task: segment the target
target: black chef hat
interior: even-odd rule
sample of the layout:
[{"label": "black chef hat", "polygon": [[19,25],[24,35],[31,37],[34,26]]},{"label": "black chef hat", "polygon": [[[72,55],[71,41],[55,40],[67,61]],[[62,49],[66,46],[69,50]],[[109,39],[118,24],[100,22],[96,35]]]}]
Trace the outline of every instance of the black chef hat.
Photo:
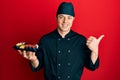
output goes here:
[{"label": "black chef hat", "polygon": [[74,17],[75,15],[74,11],[74,7],[73,7],[72,3],[68,2],[62,2],[58,8],[56,16],[59,14],[66,14],[70,15]]}]

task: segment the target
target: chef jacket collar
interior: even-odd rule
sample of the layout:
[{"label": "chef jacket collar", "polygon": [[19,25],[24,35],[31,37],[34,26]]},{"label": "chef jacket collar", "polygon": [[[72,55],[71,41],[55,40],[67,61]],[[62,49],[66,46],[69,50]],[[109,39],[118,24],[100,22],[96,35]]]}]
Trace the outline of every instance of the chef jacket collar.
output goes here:
[{"label": "chef jacket collar", "polygon": [[[71,29],[69,32],[69,34],[68,32],[65,36],[65,38],[70,38],[74,33]],[[57,29],[56,28],[55,33],[57,38],[61,38],[63,37],[59,34]]]}]

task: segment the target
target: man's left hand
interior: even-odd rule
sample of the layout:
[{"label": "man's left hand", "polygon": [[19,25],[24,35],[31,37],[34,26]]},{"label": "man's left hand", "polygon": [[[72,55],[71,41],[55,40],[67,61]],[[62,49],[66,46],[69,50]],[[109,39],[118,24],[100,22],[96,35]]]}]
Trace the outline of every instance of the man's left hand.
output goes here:
[{"label": "man's left hand", "polygon": [[105,35],[101,35],[98,39],[92,36],[89,37],[86,44],[91,51],[92,51],[91,54],[91,59],[94,65],[98,57],[98,47],[100,42],[104,36]]},{"label": "man's left hand", "polygon": [[98,39],[93,36],[90,36],[88,39],[86,44],[91,51],[94,52],[98,52],[98,47],[100,42],[104,36],[105,35],[101,35]]}]

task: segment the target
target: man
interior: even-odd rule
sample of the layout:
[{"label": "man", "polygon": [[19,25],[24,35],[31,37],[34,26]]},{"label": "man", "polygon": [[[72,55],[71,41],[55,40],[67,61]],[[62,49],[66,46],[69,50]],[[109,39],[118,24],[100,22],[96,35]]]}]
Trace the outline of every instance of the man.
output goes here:
[{"label": "man", "polygon": [[43,36],[40,40],[38,44],[39,46],[39,48],[37,52],[25,51],[18,50],[21,55],[23,55],[23,57],[31,61],[31,67],[33,71],[37,71],[41,69],[44,65],[44,72],[45,80],[80,80],[84,67],[85,67],[90,70],[94,70],[99,67],[98,49],[99,44],[104,35],[101,35],[97,40],[96,38],[92,36],[87,39],[83,36],[71,30],[72,24],[75,18],[74,9],[72,3],[66,2],[62,2],[58,8],[58,10],[56,16],[58,25],[57,29],[50,33]]}]

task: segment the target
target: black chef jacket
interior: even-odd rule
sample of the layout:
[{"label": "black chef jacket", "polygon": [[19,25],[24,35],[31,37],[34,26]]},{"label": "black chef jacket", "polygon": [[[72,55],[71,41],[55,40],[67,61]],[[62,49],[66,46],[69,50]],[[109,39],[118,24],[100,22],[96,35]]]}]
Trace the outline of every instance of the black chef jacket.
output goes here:
[{"label": "black chef jacket", "polygon": [[31,67],[33,71],[37,71],[41,69],[44,65],[44,72],[45,80],[80,80],[80,78],[82,74],[84,67],[88,68],[90,70],[95,70],[99,65],[99,60],[98,58],[95,64],[93,64],[90,58],[91,51],[90,51],[86,45],[86,38],[83,36],[71,30],[65,37],[66,38],[62,38],[59,34],[57,30],[56,30],[52,32],[46,35],[45,35],[40,39],[39,44],[39,49],[36,54],[39,60],[39,66],[36,68],[32,67],[32,64]]}]

